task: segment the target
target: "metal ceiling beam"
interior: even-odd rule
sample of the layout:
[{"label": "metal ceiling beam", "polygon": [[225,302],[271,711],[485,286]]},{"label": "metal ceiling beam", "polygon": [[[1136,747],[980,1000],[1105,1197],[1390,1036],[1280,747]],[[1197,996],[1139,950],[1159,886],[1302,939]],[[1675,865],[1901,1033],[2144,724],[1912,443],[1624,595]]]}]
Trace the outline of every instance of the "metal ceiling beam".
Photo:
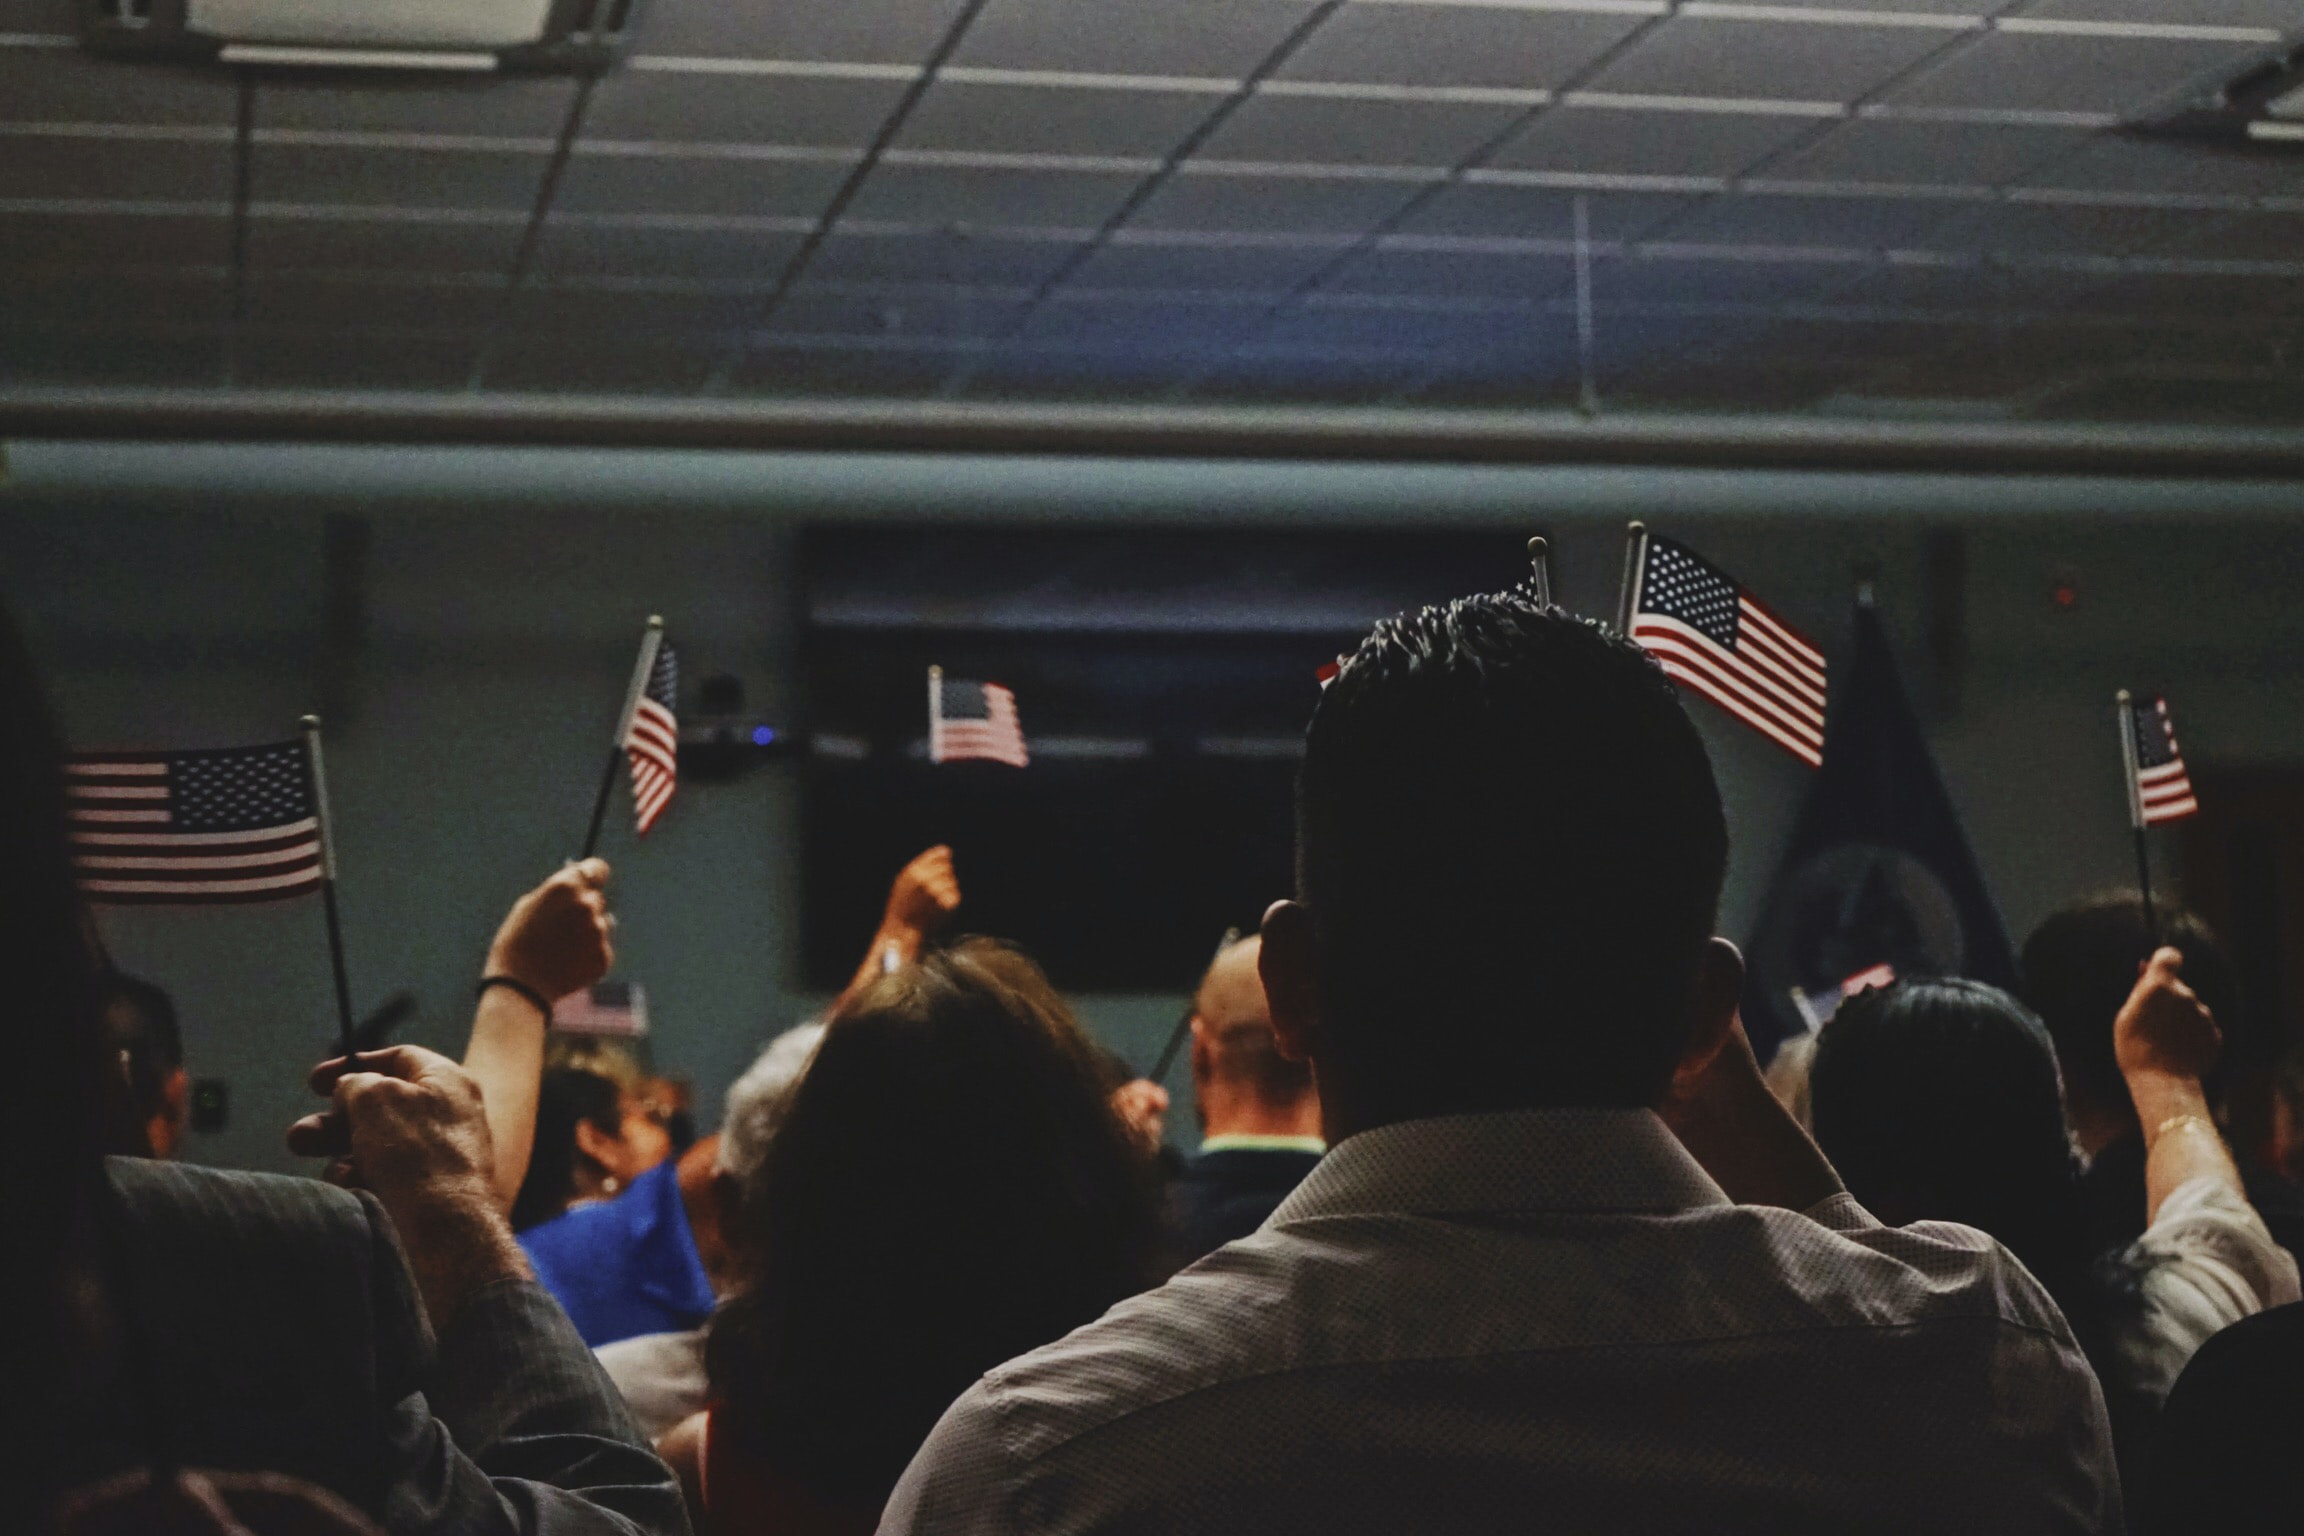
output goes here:
[{"label": "metal ceiling beam", "polygon": [[1031,454],[1511,465],[1604,465],[2304,480],[2304,430],[2116,423],[1914,422],[1780,415],[1614,413],[1588,418],[1572,412],[1321,407],[1201,407],[899,401],[669,401],[570,396],[244,390],[0,389],[0,438]]}]

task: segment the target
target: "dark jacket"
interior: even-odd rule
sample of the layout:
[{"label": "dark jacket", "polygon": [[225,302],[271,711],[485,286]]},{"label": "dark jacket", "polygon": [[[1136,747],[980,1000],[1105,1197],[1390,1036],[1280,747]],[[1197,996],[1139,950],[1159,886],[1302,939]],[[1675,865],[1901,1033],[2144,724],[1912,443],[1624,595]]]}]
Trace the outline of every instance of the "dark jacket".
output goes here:
[{"label": "dark jacket", "polygon": [[1182,1248],[1182,1261],[1189,1263],[1256,1230],[1319,1161],[1319,1153],[1286,1149],[1234,1148],[1201,1153],[1190,1160],[1171,1186],[1172,1211]]},{"label": "dark jacket", "polygon": [[393,1533],[549,1533],[560,1536],[685,1536],[688,1526],[675,1479],[633,1427],[614,1389],[550,1296],[530,1281],[500,1282],[472,1297],[437,1341],[427,1323],[390,1220],[372,1197],[308,1180],[112,1158],[115,1313],[126,1321],[115,1359],[89,1376],[73,1405],[71,1484],[82,1484],[148,1461],[156,1449],[191,1467],[288,1472],[337,1492]]}]

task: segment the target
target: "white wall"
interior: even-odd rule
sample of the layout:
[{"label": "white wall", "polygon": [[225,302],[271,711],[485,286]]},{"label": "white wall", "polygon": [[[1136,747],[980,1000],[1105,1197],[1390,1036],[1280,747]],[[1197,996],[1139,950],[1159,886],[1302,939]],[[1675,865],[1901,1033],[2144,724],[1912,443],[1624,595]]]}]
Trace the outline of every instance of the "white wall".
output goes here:
[{"label": "white wall", "polygon": [[[1843,647],[1853,569],[1871,565],[1919,693],[1920,552],[1927,527],[1960,527],[1968,541],[1969,660],[1962,711],[1932,727],[1950,786],[2016,934],[2072,890],[2126,878],[2129,865],[2107,701],[2120,684],[2169,691],[2195,761],[2304,762],[2304,497],[2291,487],[1889,477],[671,454],[17,445],[0,496],[0,591],[28,628],[75,741],[87,745],[219,743],[287,735],[315,697],[324,517],[347,512],[369,519],[368,645],[328,744],[356,1002],[411,986],[423,1010],[405,1038],[454,1049],[483,945],[505,902],[576,847],[641,617],[667,613],[691,668],[736,672],[771,716],[790,688],[794,531],[808,518],[978,518],[1193,522],[1247,522],[1547,526],[1556,537],[1561,598],[1589,612],[1611,608],[1623,519],[1640,515],[1733,568],[1830,649]],[[693,786],[645,846],[612,830],[626,969],[651,989],[660,1064],[694,1076],[708,1106],[761,1040],[822,1002],[797,990],[796,797],[791,769],[774,767],[728,785]],[[106,919],[120,961],[178,994],[196,1073],[231,1080],[232,1126],[189,1147],[202,1161],[285,1168],[278,1130],[302,1110],[301,1077],[334,1029],[318,910],[300,905],[216,910],[127,910]],[[1737,843],[1724,927],[1740,937],[1758,906],[1806,774],[1781,753],[1697,704],[1729,796]],[[1085,997],[1081,1012],[1123,1054],[1147,1062],[1178,1011],[1177,997]],[[2080,600],[2067,612],[2048,599],[2054,579],[2074,580]]]}]

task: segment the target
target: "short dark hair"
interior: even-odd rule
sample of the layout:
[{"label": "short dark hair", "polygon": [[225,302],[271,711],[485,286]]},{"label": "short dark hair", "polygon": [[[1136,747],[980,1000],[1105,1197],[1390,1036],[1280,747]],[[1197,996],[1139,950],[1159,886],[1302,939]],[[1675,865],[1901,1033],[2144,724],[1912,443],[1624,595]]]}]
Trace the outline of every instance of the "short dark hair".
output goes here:
[{"label": "short dark hair", "polygon": [[124,1071],[129,1107],[139,1132],[147,1121],[167,1111],[166,1089],[171,1078],[183,1068],[183,1052],[177,1014],[170,995],[154,983],[115,970],[104,977],[104,1019],[107,1042]]},{"label": "short dark hair", "polygon": [[2112,1021],[2136,985],[2139,966],[2159,943],[2176,947],[2184,954],[2183,978],[2214,1015],[2226,1041],[2219,1059],[2230,1060],[2247,1027],[2242,991],[2235,968],[2208,924],[2192,911],[2157,902],[2158,937],[2147,924],[2140,893],[2132,889],[2115,889],[2081,897],[2054,912],[2034,929],[2023,946],[2021,995],[2046,1026],[2062,1066],[2068,1093],[2090,1104],[2120,1111],[2131,1102],[2113,1052]]},{"label": "short dark hair", "polygon": [[1662,1095],[1681,1050],[1725,871],[1728,841],[1723,807],[1706,750],[1668,678],[1638,647],[1590,622],[1508,592],[1463,598],[1378,624],[1320,696],[1309,727],[1299,795],[1299,888],[1316,921],[1326,1048],[1400,1115],[1552,1105],[1649,1105]]},{"label": "short dark hair", "polygon": [[1150,1165],[1112,1111],[1100,1065],[1085,1035],[1039,969],[1014,948],[970,938],[870,983],[841,1007],[796,1088],[730,1231],[746,1280],[714,1317],[706,1343],[716,1427],[748,1456],[830,1499],[882,1502],[945,1408],[983,1372],[1087,1322],[1152,1281],[1159,1232]]},{"label": "short dark hair", "polygon": [[578,1153],[576,1139],[578,1123],[588,1122],[609,1136],[622,1132],[622,1090],[615,1081],[592,1071],[571,1067],[553,1067],[542,1072],[530,1161],[509,1218],[514,1230],[523,1230],[564,1213],[574,1195]]}]

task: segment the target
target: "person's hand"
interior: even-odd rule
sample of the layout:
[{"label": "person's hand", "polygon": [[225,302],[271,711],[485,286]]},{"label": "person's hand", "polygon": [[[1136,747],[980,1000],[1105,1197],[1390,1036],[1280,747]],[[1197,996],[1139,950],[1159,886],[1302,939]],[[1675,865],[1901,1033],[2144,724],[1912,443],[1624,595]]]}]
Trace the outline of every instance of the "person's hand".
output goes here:
[{"label": "person's hand", "polygon": [[890,889],[881,930],[889,934],[902,933],[925,938],[939,930],[960,906],[961,894],[954,867],[952,849],[940,844],[916,856],[898,873]]},{"label": "person's hand", "polygon": [[1139,1078],[1123,1084],[1111,1092],[1110,1101],[1114,1110],[1130,1133],[1149,1154],[1158,1154],[1164,1139],[1164,1116],[1170,1105],[1170,1096],[1164,1087],[1148,1079]]},{"label": "person's hand", "polygon": [[553,1002],[600,981],[614,961],[613,926],[604,891],[611,874],[606,861],[595,858],[569,865],[520,898],[505,919],[491,945],[484,974],[508,976]]},{"label": "person's hand", "polygon": [[2220,1049],[2221,1035],[2211,1013],[2181,977],[2182,952],[2165,945],[2153,954],[2113,1024],[2114,1054],[2123,1076],[2132,1082],[2140,1076],[2198,1081],[2212,1068]]},{"label": "person's hand", "polygon": [[442,1328],[466,1298],[483,1284],[528,1273],[494,1194],[494,1149],[479,1085],[460,1065],[434,1052],[404,1045],[321,1063],[311,1074],[312,1089],[331,1098],[331,1107],[291,1125],[287,1145],[298,1155],[335,1158],[385,1206],[401,1238],[436,1328]]}]

